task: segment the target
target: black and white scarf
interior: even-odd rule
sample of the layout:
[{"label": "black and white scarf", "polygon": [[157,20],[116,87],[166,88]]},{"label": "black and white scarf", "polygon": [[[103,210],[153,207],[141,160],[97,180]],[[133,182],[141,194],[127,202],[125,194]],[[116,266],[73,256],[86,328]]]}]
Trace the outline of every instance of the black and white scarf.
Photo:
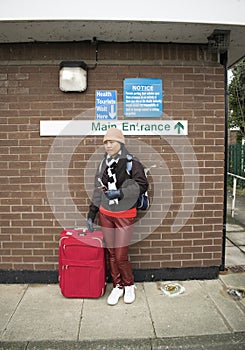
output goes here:
[{"label": "black and white scarf", "polygon": [[[117,188],[117,184],[116,186],[117,181],[116,176],[116,172],[115,170],[121,154],[121,152],[119,152],[114,158],[108,155],[107,156],[106,160],[106,164],[108,167],[107,171],[108,175],[108,190],[116,190]],[[114,199],[109,201],[109,205],[116,204],[118,204],[118,199]]]}]

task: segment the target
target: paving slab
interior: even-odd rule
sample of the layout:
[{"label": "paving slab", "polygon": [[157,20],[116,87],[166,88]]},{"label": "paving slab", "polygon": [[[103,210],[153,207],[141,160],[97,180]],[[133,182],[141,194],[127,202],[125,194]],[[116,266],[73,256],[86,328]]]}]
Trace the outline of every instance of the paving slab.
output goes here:
[{"label": "paving slab", "polygon": [[224,284],[228,289],[228,287],[245,288],[245,273],[230,273],[223,275],[219,275],[219,278]]},{"label": "paving slab", "polygon": [[227,223],[226,226],[226,230],[228,235],[231,232],[235,232],[244,231],[244,227],[242,225],[231,223]]},{"label": "paving slab", "polygon": [[244,246],[245,244],[245,231],[243,230],[244,231],[232,232],[227,233],[227,237],[234,243],[239,246]]},{"label": "paving slab", "polygon": [[[220,275],[219,277],[223,284],[224,284],[224,288],[227,290],[228,288],[245,289],[245,273],[231,273],[224,275]],[[243,311],[245,311],[245,298],[239,300],[239,305],[242,304],[243,306]]]},{"label": "paving slab", "polygon": [[113,339],[128,338],[132,339],[143,338],[151,338],[155,336],[151,320],[143,285],[142,283],[137,283],[136,298],[134,304],[125,304],[122,297],[117,305],[113,306],[108,306],[106,300],[112,288],[112,285],[108,284],[106,293],[102,298],[94,300],[92,299],[88,299],[84,300],[83,314],[79,336],[79,340]]},{"label": "paving slab", "polygon": [[227,239],[226,240],[226,248],[229,247],[233,247],[234,246],[232,242]]},{"label": "paving slab", "polygon": [[0,287],[0,310],[1,315],[0,320],[0,339],[7,325],[15,311],[18,305],[27,289],[28,285],[18,284],[14,285],[10,285],[6,284],[5,285],[1,284]]},{"label": "paving slab", "polygon": [[145,285],[146,295],[150,306],[151,314],[157,337],[176,337],[180,335],[187,336],[211,334],[219,334],[231,332],[230,330],[219,313],[212,300],[209,296],[206,290],[204,290],[198,281],[185,281],[181,282],[185,289],[185,293],[172,297],[165,296],[157,287],[157,283],[146,283]]},{"label": "paving slab", "polygon": [[2,340],[21,341],[53,339],[54,340],[77,340],[83,300],[79,299],[67,299],[61,296],[58,285],[29,285],[26,292],[6,328],[2,336]]},{"label": "paving slab", "polygon": [[243,308],[239,302],[234,300],[227,294],[225,286],[220,283],[219,284],[214,280],[209,280],[207,281],[200,281],[200,283],[207,291],[219,311],[221,316],[225,321],[226,325],[229,327],[231,332],[240,332],[245,331],[245,314]]},{"label": "paving slab", "polygon": [[245,265],[245,255],[244,253],[240,251],[240,249],[234,246],[230,247],[231,246],[227,247],[226,248],[225,261],[225,265],[228,266],[232,266]]}]

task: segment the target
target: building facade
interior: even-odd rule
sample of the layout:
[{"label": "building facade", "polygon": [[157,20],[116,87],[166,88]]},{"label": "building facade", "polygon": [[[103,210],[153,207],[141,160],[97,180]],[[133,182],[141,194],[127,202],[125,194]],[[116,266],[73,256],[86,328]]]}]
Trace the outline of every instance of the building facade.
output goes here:
[{"label": "building facade", "polygon": [[[1,126],[0,130],[1,150],[0,171],[1,175],[1,217],[0,274],[2,282],[57,282],[59,235],[64,227],[84,227],[94,181],[93,177],[102,152],[103,126],[100,134],[80,132],[80,136],[73,134],[62,136],[54,132],[49,135],[41,132],[41,123],[49,121],[55,130],[54,121],[96,121],[96,91],[116,91],[117,101],[117,121],[131,121],[125,115],[125,79],[156,79],[162,82],[162,113],[158,117],[134,118],[138,124],[127,135],[127,147],[148,167],[152,167],[149,174],[151,208],[146,212],[139,212],[132,244],[130,248],[130,257],[137,281],[163,279],[215,278],[224,266],[225,233],[224,228],[225,197],[226,109],[226,50],[219,52],[210,49],[210,43],[149,42],[125,40],[124,42],[99,40],[96,36],[92,40],[73,41],[67,40],[37,42],[33,40],[2,41],[0,45],[0,104]],[[59,85],[60,63],[65,61],[84,61],[87,66],[87,89],[82,92],[62,92]],[[156,121],[166,132],[151,132],[152,126]],[[174,132],[168,134],[171,123],[175,123]],[[144,133],[134,133],[139,126]],[[181,131],[185,125],[185,134]]]}]

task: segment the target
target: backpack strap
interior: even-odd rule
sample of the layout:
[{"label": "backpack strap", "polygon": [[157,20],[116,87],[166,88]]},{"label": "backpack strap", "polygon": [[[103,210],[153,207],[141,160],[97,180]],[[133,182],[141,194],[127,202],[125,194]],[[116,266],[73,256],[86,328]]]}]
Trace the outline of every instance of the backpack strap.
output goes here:
[{"label": "backpack strap", "polygon": [[131,176],[132,168],[132,164],[133,156],[129,154],[127,154],[126,159],[127,159],[126,170],[126,172],[129,173],[127,174]]},{"label": "backpack strap", "polygon": [[[146,192],[140,195],[139,196],[137,202],[137,209],[146,210],[149,208],[149,202],[147,190]],[[127,172],[130,177],[132,173],[132,164],[133,156],[129,154],[126,157],[127,161],[126,168],[126,172]],[[145,169],[145,174],[147,177],[147,173]]]},{"label": "backpack strap", "polygon": [[99,176],[101,176],[102,166],[105,159],[106,158],[103,158],[100,163],[99,168]]},{"label": "backpack strap", "polygon": [[103,183],[101,178],[102,176],[102,169],[103,163],[105,160],[105,158],[103,158],[100,163],[98,171],[98,177],[97,179],[101,186],[106,188],[106,187]]}]

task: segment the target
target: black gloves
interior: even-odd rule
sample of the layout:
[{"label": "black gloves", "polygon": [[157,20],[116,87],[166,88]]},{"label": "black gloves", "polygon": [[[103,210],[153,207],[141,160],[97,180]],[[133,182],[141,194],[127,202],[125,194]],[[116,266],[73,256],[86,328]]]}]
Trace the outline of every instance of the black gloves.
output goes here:
[{"label": "black gloves", "polygon": [[93,226],[93,222],[91,218],[88,218],[87,221],[87,225],[88,231],[93,232],[94,230]]},{"label": "black gloves", "polygon": [[[105,190],[104,193],[108,200],[121,199],[122,199],[123,195],[123,193],[119,190]],[[93,224],[94,219],[93,219],[96,214],[97,211],[94,211],[94,215],[93,216],[93,212],[88,214],[87,223],[87,227],[88,231],[92,232],[95,231]],[[99,210],[98,208],[95,209]],[[93,217],[88,217],[91,216]]]},{"label": "black gloves", "polygon": [[107,199],[111,200],[116,199],[121,199],[121,191],[119,190],[108,190],[104,192],[104,193],[107,198]]}]

